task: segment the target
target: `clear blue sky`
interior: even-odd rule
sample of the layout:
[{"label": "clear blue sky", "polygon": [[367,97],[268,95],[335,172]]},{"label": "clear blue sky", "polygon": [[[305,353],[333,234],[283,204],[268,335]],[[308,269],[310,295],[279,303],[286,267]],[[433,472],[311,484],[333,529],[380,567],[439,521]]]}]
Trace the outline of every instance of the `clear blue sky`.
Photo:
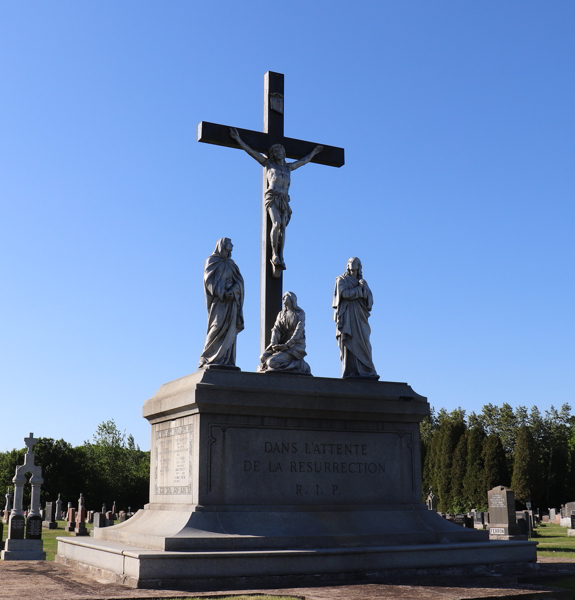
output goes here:
[{"label": "clear blue sky", "polygon": [[257,130],[263,126],[263,75],[268,69],[286,74],[286,135],[346,148],[346,165],[340,169],[311,164],[294,174],[291,193],[294,212],[287,239],[285,289],[294,290],[307,316],[309,362],[316,376],[339,377],[339,357],[331,308],[332,285],[350,256],[359,256],[376,301],[371,320],[375,363],[383,380],[407,381],[434,406],[478,411],[487,402],[547,407],[573,401],[575,382],[574,266],[575,112],[575,3],[571,0],[544,2],[538,0],[306,2],[220,2],[121,0],[89,2],[55,1],[4,2],[0,8],[0,281],[0,385],[2,402],[0,450],[21,447],[28,432],[80,444],[93,435],[99,422],[112,418],[146,450],[149,446],[149,425],[141,416],[141,406],[164,383],[195,371],[203,345],[207,319],[203,291],[203,263],[220,237],[231,237],[246,284],[246,330],[238,336],[238,366],[254,371],[259,361],[260,166],[241,151],[196,143],[195,128],[202,119]]}]

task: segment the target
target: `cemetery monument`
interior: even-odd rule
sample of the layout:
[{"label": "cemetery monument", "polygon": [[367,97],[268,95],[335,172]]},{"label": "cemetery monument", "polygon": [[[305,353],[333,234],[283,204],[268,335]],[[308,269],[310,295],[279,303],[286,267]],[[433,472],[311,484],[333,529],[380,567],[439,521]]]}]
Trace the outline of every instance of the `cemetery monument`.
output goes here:
[{"label": "cemetery monument", "polygon": [[[29,437],[24,440],[28,450],[24,457],[24,465],[17,466],[15,475],[13,479],[14,487],[14,499],[8,523],[8,536],[0,556],[1,560],[45,560],[45,553],[43,549],[42,532],[42,518],[40,514],[40,489],[43,482],[41,467],[35,464],[35,456],[33,449],[38,441],[31,432]],[[31,490],[31,505],[27,517],[24,516],[23,507],[23,501],[24,487],[27,481],[26,476],[27,472],[31,474],[30,480]]]},{"label": "cemetery monument", "polygon": [[[429,403],[406,383],[379,381],[372,360],[368,319],[373,297],[361,273],[361,262],[352,258],[334,299],[345,378],[313,377],[305,360],[305,319],[294,293],[283,293],[283,248],[272,230],[281,218],[285,230],[289,205],[287,167],[271,149],[280,143],[289,159],[340,167],[345,162],[343,149],[284,137],[284,75],[266,73],[264,133],[237,128],[204,122],[198,126],[198,141],[252,151],[266,170],[266,182],[281,177],[284,183],[262,199],[260,372],[242,372],[233,368],[240,294],[232,269],[205,291],[225,301],[225,290],[233,290],[228,303],[236,302],[236,308],[222,307],[221,337],[207,333],[208,359],[197,372],[164,385],[144,404],[143,415],[152,426],[150,503],[124,523],[94,529],[94,538],[60,538],[57,560],[85,572],[133,587],[158,588],[196,587],[237,589],[279,585],[295,575],[301,583],[323,578],[349,582],[388,570],[469,565],[536,562],[534,542],[488,541],[488,532],[460,527],[442,518],[422,503],[419,424],[429,412]],[[209,368],[211,356],[225,356],[222,368]],[[211,277],[206,264],[205,282]],[[217,251],[220,260],[230,259]]]}]

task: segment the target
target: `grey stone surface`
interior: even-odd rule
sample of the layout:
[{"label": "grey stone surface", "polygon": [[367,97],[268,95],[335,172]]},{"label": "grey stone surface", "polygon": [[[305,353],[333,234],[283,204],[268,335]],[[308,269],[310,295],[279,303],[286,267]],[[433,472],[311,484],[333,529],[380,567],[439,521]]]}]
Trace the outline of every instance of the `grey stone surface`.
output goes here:
[{"label": "grey stone surface", "polygon": [[516,520],[515,502],[514,491],[503,486],[497,486],[488,491],[489,521],[489,538],[495,540],[522,540],[527,539],[526,535],[521,533],[521,529]]},{"label": "grey stone surface", "polygon": [[56,503],[52,502],[46,502],[44,514],[44,519],[42,525],[43,528],[49,529],[53,529],[57,528],[56,517]]},{"label": "grey stone surface", "polygon": [[336,324],[336,336],[340,349],[340,356],[342,364],[342,377],[368,378],[379,379],[372,358],[372,349],[370,340],[371,330],[368,321],[373,305],[373,295],[367,283],[363,278],[361,259],[353,257],[348,260],[347,271],[336,279],[333,299],[334,317]]},{"label": "grey stone surface", "polygon": [[40,539],[6,539],[5,546],[0,555],[1,560],[45,560],[45,553],[43,549],[43,541]]},{"label": "grey stone surface", "polygon": [[105,514],[97,512],[96,511],[93,515],[93,527],[95,528],[106,527],[107,525],[107,520]]},{"label": "grey stone surface", "polygon": [[205,261],[204,284],[208,313],[208,329],[204,349],[200,359],[200,367],[218,366],[235,367],[237,334],[244,329],[243,307],[244,293],[244,282],[238,267],[231,258],[233,246],[230,238],[220,238],[212,255]]},{"label": "grey stone surface", "polygon": [[270,344],[260,358],[259,372],[290,372],[305,375],[311,375],[311,368],[304,358],[307,354],[306,349],[305,322],[305,312],[298,306],[296,294],[292,292],[286,292],[283,297],[283,308],[277,316],[276,321],[272,330]]},{"label": "grey stone surface", "polygon": [[[284,148],[286,157],[300,161],[313,152],[318,144],[284,137],[284,74],[269,71],[265,76],[264,133],[237,128],[238,136],[256,153],[267,153],[272,146],[279,144]],[[273,225],[271,212],[266,206],[266,196],[267,186],[263,189],[262,208],[262,250],[261,273],[261,298],[260,355],[264,352],[270,342],[270,335],[276,316],[281,311],[283,288],[283,269],[279,266],[273,265],[272,233]],[[197,140],[201,142],[236,148],[240,147],[237,141],[230,136],[231,126],[202,122],[198,125]],[[341,167],[344,163],[344,149],[323,145],[323,150],[312,157],[311,162],[332,166]],[[272,187],[280,185],[280,181],[272,182]],[[273,174],[271,170],[269,174],[273,180]]]},{"label": "grey stone surface", "polygon": [[346,573],[362,573],[393,568],[527,561],[535,561],[535,544],[498,545],[488,542],[488,533],[455,526],[421,504],[419,422],[430,412],[427,400],[414,392],[407,384],[205,370],[165,385],[145,404],[143,414],[152,424],[152,440],[150,504],[129,520],[113,527],[94,529],[94,539],[59,538],[58,560],[77,568],[98,568],[128,585],[144,587],[168,586],[184,580],[221,577],[224,559],[226,576],[256,577]]}]

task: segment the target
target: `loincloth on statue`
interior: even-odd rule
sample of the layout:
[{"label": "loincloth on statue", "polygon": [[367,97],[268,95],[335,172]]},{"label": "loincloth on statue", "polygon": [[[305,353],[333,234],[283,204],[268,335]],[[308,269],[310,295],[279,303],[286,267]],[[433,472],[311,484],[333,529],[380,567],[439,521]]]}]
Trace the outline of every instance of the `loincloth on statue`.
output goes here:
[{"label": "loincloth on statue", "polygon": [[290,204],[290,195],[272,190],[268,190],[265,192],[264,203],[266,211],[272,206],[276,207],[282,216],[286,215],[288,224],[291,218],[292,210]]}]

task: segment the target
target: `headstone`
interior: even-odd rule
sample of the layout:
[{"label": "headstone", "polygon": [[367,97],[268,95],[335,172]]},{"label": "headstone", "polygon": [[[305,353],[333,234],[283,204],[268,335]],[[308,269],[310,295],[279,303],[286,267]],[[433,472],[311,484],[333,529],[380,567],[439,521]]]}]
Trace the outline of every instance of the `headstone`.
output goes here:
[{"label": "headstone", "polygon": [[55,519],[58,520],[62,520],[62,502],[60,492],[56,501]]},{"label": "headstone", "polygon": [[542,519],[543,523],[548,523],[550,519],[549,520],[549,515],[543,515]]},{"label": "headstone", "polygon": [[10,516],[9,525],[8,538],[18,540],[25,539],[25,518],[23,515],[19,515],[15,514]]},{"label": "headstone", "polygon": [[26,539],[41,540],[42,536],[42,519],[40,515],[32,515],[28,516],[26,526]]},{"label": "headstone", "polygon": [[517,519],[517,523],[519,527],[521,535],[523,535],[527,536],[529,533],[529,528],[528,523],[523,514],[521,514],[521,516]]},{"label": "headstone", "polygon": [[3,522],[7,524],[13,507],[13,495],[11,492],[7,492],[5,496],[6,500],[5,509],[3,515]]},{"label": "headstone", "polygon": [[549,519],[551,522],[555,522],[556,518],[556,511],[554,508],[550,508],[552,509],[549,509]]},{"label": "headstone", "polygon": [[93,515],[93,527],[96,528],[106,527],[107,525],[107,520],[104,514],[99,512],[95,512]]},{"label": "headstone", "polygon": [[[41,537],[42,531],[42,522],[40,502],[41,483],[43,483],[41,466],[35,464],[34,446],[39,442],[31,432],[29,437],[24,439],[28,450],[24,457],[24,464],[16,467],[15,475],[12,481],[14,485],[14,499],[9,521],[9,534],[0,556],[1,560],[45,560],[45,554]],[[27,524],[23,510],[24,487],[27,482],[27,474],[30,474],[31,498],[31,504],[27,514]]]},{"label": "headstone", "polygon": [[64,529],[69,532],[73,532],[75,529],[76,513],[76,509],[72,507],[68,507],[67,518],[67,525]]},{"label": "headstone", "polygon": [[427,498],[427,504],[428,510],[431,510],[436,511],[437,509],[437,499],[432,490],[430,490],[430,491]]},{"label": "headstone", "polygon": [[85,523],[86,513],[83,494],[81,494],[78,503],[78,509],[76,514],[74,534],[77,536],[85,536],[89,535]]},{"label": "headstone", "polygon": [[48,529],[57,529],[56,514],[56,503],[51,502],[47,502],[45,506],[45,515],[43,520],[42,527]]},{"label": "headstone", "polygon": [[112,516],[113,520],[116,520],[117,516],[116,502],[114,500],[112,507]]},{"label": "headstone", "polygon": [[466,515],[464,514],[456,514],[454,517],[454,523],[462,527],[465,527],[465,523]]},{"label": "headstone", "polygon": [[471,529],[474,529],[474,517],[469,515],[465,515],[464,520],[464,527]]},{"label": "headstone", "polygon": [[500,540],[526,540],[527,536],[522,534],[520,528],[516,523],[515,499],[513,490],[502,486],[497,486],[488,491],[489,521],[489,538]]},{"label": "headstone", "polygon": [[91,524],[93,523],[94,511],[87,511],[87,520],[89,524]]},{"label": "headstone", "polygon": [[565,504],[565,512],[564,516],[566,517],[570,517],[571,515],[575,510],[575,501],[572,501]]},{"label": "headstone", "polygon": [[113,511],[107,511],[105,514],[105,518],[106,516],[108,526],[110,526],[114,524],[115,518],[114,519],[115,515],[111,512]]},{"label": "headstone", "polygon": [[127,517],[126,512],[122,511],[120,511],[118,517],[118,521],[121,523],[126,521]]}]

